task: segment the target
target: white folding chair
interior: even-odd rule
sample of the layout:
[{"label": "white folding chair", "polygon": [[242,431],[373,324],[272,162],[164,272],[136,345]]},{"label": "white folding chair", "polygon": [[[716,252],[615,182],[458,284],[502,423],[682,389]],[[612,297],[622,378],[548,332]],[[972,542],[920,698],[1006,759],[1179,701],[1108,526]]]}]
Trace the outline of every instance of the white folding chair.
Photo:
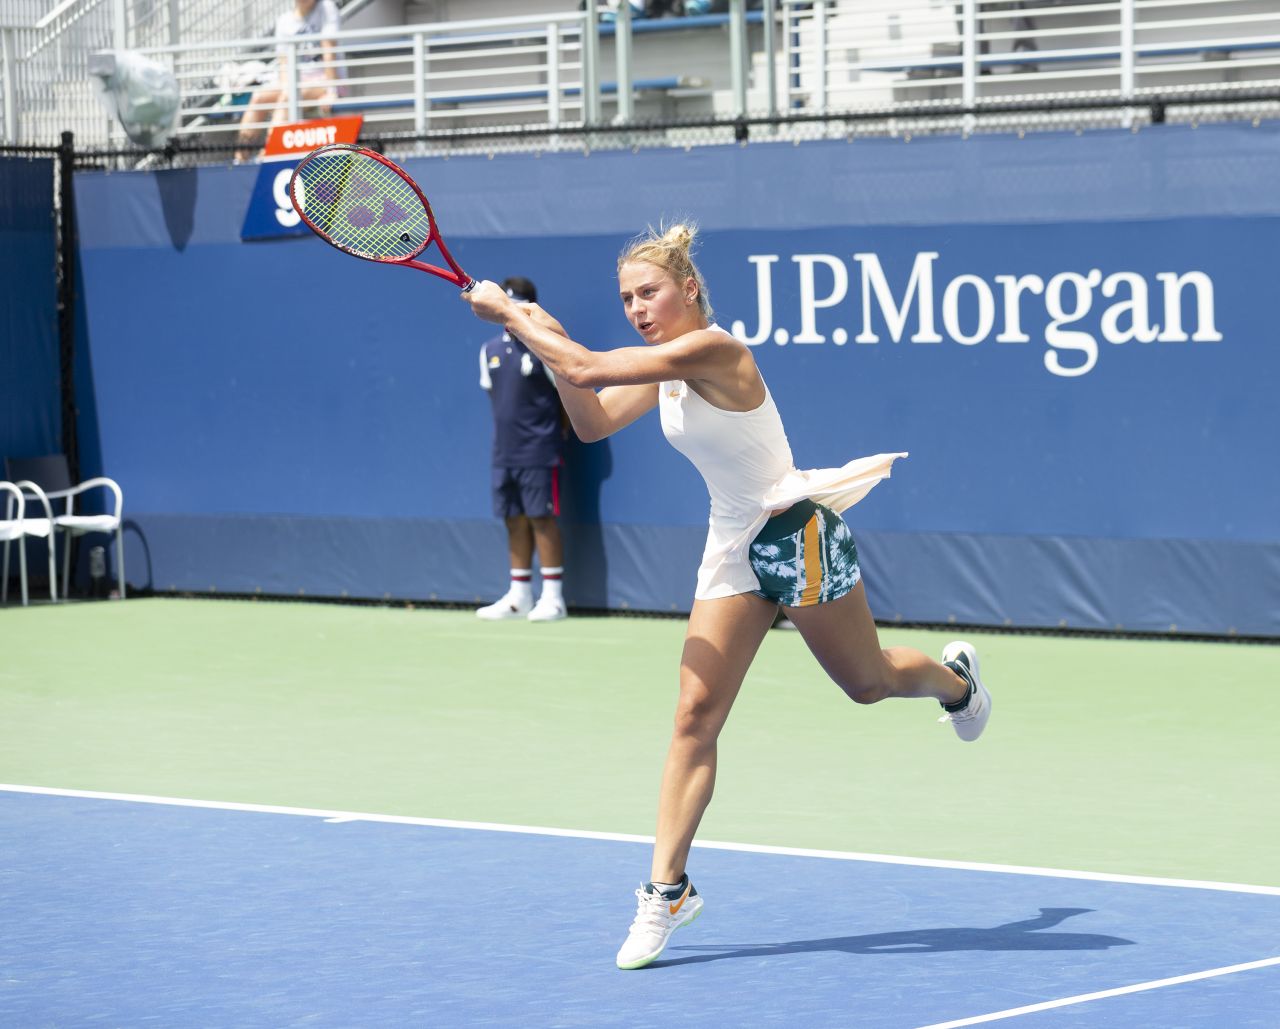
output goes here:
[{"label": "white folding chair", "polygon": [[[27,607],[29,600],[25,539],[29,536],[46,538],[49,564],[50,598],[53,603],[57,600],[53,534],[54,521],[48,499],[35,483],[28,481],[13,482],[0,482],[0,493],[5,494],[4,517],[0,522],[0,538],[3,542],[3,570],[0,574],[0,603],[7,605],[9,580],[10,544],[16,541],[18,548],[22,605]],[[40,501],[47,515],[43,518],[25,518],[26,496],[27,492]]]},{"label": "white folding chair", "polygon": [[[71,541],[77,536],[97,532],[115,535],[115,555],[119,598],[124,599],[126,595],[122,527],[122,490],[114,480],[106,477],[96,477],[72,486],[65,456],[60,454],[33,458],[6,460],[6,471],[10,478],[22,478],[40,483],[45,495],[51,501],[65,500],[65,512],[53,516],[54,530],[64,532],[67,538],[64,553],[62,594],[68,596],[72,550]],[[75,514],[75,501],[82,493],[99,488],[107,489],[115,499],[112,513],[96,514]]]}]

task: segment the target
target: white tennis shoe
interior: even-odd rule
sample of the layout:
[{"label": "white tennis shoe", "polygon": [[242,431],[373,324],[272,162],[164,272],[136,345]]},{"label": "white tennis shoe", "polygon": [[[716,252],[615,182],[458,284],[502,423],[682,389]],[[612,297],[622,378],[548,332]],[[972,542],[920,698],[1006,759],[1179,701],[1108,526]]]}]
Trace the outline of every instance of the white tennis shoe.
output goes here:
[{"label": "white tennis shoe", "polygon": [[648,884],[635,891],[638,901],[637,913],[630,927],[628,937],[617,954],[616,963],[618,968],[628,970],[642,968],[656,960],[664,950],[671,935],[675,930],[694,921],[702,909],[703,901],[687,878],[685,889],[675,900],[668,898]]},{"label": "white tennis shoe", "polygon": [[970,685],[970,692],[965,706],[959,710],[945,713],[939,721],[950,722],[958,737],[963,741],[970,742],[977,740],[983,732],[991,714],[992,700],[989,692],[980,679],[978,658],[974,647],[965,641],[953,641],[945,646],[942,652],[941,662],[957,674]]},{"label": "white tennis shoe", "polygon": [[494,603],[476,610],[476,616],[484,620],[502,620],[524,618],[529,615],[533,606],[532,597],[528,594],[509,590],[504,596]]},{"label": "white tennis shoe", "polygon": [[525,617],[532,622],[542,622],[559,620],[567,617],[567,610],[563,601],[542,596]]}]

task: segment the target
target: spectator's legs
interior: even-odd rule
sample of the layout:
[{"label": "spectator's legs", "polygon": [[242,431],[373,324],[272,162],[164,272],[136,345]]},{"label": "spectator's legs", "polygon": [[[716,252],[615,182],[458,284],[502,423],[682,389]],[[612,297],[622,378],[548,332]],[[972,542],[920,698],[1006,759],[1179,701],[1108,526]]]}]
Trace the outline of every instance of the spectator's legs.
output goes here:
[{"label": "spectator's legs", "polygon": [[529,517],[522,515],[506,517],[509,547],[510,567],[514,569],[531,569],[534,549],[534,532]]},{"label": "spectator's legs", "polygon": [[528,518],[541,567],[561,567],[563,558],[562,539],[557,520],[554,516]]},{"label": "spectator's legs", "polygon": [[566,615],[562,586],[563,569],[562,564],[562,541],[557,519],[553,516],[531,518],[532,530],[535,540],[541,570],[542,588],[540,597],[529,617],[531,621],[547,621],[558,620]]},{"label": "spectator's legs", "polygon": [[247,160],[251,157],[250,149],[255,143],[259,128],[262,123],[273,117],[275,110],[260,106],[282,103],[285,95],[282,90],[273,87],[255,91],[250,98],[250,106],[243,116],[237,140],[239,146],[234,157],[238,163]]}]

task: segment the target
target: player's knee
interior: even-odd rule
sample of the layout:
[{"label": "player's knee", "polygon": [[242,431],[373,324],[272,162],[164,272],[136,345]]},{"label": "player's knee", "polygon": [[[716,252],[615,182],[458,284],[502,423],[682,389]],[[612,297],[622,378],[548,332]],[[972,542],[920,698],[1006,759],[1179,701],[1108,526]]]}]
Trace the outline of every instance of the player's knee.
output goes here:
[{"label": "player's knee", "polygon": [[702,683],[696,680],[682,681],[680,694],[676,708],[674,724],[674,735],[685,740],[704,742],[710,739],[714,739],[717,716],[711,693]]},{"label": "player's knee", "polygon": [[843,679],[838,683],[847,696],[855,703],[862,705],[871,705],[885,699],[890,693],[889,685],[882,676],[861,674],[857,676]]}]

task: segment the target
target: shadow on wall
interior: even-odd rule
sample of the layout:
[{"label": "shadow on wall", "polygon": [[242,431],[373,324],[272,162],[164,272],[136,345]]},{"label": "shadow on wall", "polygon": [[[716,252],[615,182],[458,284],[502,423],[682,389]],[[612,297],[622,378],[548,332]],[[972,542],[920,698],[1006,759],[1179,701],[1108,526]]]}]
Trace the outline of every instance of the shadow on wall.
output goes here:
[{"label": "shadow on wall", "polygon": [[608,439],[585,445],[571,435],[566,447],[561,510],[561,524],[565,554],[565,598],[570,607],[603,608],[607,606],[608,568],[601,521],[600,502],[603,485],[613,472],[611,444]]},{"label": "shadow on wall", "polygon": [[197,168],[159,170],[154,176],[158,189],[164,221],[172,246],[180,252],[185,249],[193,234],[198,185]]}]

